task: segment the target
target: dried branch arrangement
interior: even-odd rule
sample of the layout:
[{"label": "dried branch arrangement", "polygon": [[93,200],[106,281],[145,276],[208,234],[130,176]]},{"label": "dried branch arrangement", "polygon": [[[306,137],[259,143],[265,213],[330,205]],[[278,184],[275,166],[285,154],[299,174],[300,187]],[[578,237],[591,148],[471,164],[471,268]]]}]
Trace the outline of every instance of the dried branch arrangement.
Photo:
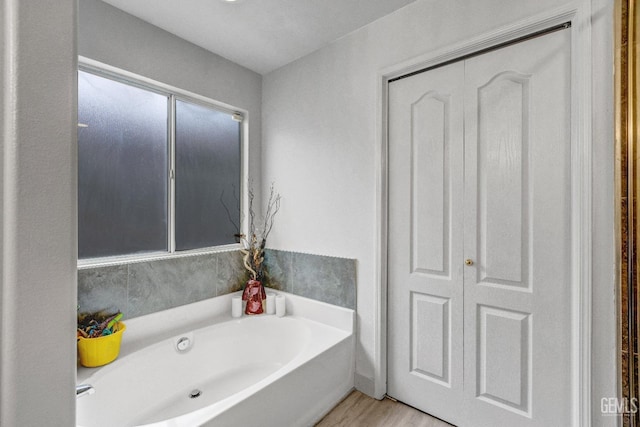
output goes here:
[{"label": "dried branch arrangement", "polygon": [[266,240],[273,227],[275,216],[280,208],[281,196],[275,192],[274,185],[271,183],[266,212],[262,218],[257,218],[254,206],[254,201],[255,195],[252,188],[248,190],[248,203],[249,225],[248,235],[241,235],[241,242],[243,246],[242,250],[244,266],[249,272],[253,280],[262,280],[264,272],[264,251],[266,244]]}]

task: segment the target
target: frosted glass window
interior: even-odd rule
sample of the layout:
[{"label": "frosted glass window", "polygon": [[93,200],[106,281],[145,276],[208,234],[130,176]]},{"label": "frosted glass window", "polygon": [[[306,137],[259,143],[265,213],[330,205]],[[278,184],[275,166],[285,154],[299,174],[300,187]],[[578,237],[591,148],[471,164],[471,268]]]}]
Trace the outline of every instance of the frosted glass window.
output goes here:
[{"label": "frosted glass window", "polygon": [[231,114],[181,100],[176,100],[175,153],[175,171],[176,175],[175,192],[176,201],[175,212],[175,238],[176,250],[183,250],[235,243],[235,234],[239,232],[238,227],[240,216],[240,164],[241,148],[240,123],[232,119]]},{"label": "frosted glass window", "polygon": [[241,177],[241,114],[220,110],[216,105],[185,100],[163,85],[154,85],[147,82],[133,83],[91,71],[78,71],[78,209],[79,259],[191,250],[236,243],[240,223]]},{"label": "frosted glass window", "polygon": [[80,124],[78,131],[78,228],[79,242],[78,249],[80,258],[98,257],[167,250],[168,234],[168,197],[167,193],[168,171],[168,96],[160,94],[85,72],[79,71],[78,76],[78,120]]}]

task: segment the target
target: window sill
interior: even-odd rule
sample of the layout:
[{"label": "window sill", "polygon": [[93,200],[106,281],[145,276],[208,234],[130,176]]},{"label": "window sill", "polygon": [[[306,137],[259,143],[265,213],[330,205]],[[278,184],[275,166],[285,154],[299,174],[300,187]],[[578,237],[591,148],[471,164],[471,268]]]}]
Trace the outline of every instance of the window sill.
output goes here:
[{"label": "window sill", "polygon": [[154,252],[139,254],[93,258],[78,260],[77,266],[78,270],[89,269],[89,268],[122,265],[160,260],[182,258],[191,256],[202,255],[238,250],[241,248],[240,244],[231,244],[227,245],[170,253],[166,252]]}]

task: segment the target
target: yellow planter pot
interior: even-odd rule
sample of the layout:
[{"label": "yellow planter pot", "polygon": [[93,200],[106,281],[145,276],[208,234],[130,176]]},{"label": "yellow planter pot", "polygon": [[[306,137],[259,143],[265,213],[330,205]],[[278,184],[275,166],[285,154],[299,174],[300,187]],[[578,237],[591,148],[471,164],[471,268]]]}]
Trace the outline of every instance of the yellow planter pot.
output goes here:
[{"label": "yellow planter pot", "polygon": [[117,331],[109,335],[93,338],[78,337],[78,342],[77,342],[80,364],[85,367],[96,367],[105,365],[113,361],[118,357],[123,333],[126,329],[126,325],[121,322],[117,322]]}]

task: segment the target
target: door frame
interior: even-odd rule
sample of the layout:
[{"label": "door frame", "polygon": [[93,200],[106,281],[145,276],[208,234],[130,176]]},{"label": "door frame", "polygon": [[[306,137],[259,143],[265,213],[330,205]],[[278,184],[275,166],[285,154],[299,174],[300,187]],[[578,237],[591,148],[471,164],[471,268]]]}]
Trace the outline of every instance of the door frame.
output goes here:
[{"label": "door frame", "polygon": [[571,208],[572,212],[572,247],[574,255],[572,270],[572,325],[573,395],[573,418],[575,427],[591,425],[591,399],[592,243],[592,159],[591,40],[591,4],[589,0],[582,1],[534,16],[457,44],[416,57],[384,69],[378,73],[377,130],[378,142],[376,146],[376,260],[374,340],[374,373],[373,396],[380,399],[387,393],[387,332],[388,260],[387,256],[388,236],[388,82],[399,77],[459,59],[545,30],[566,23],[570,23],[571,39],[571,187],[574,191]]}]

